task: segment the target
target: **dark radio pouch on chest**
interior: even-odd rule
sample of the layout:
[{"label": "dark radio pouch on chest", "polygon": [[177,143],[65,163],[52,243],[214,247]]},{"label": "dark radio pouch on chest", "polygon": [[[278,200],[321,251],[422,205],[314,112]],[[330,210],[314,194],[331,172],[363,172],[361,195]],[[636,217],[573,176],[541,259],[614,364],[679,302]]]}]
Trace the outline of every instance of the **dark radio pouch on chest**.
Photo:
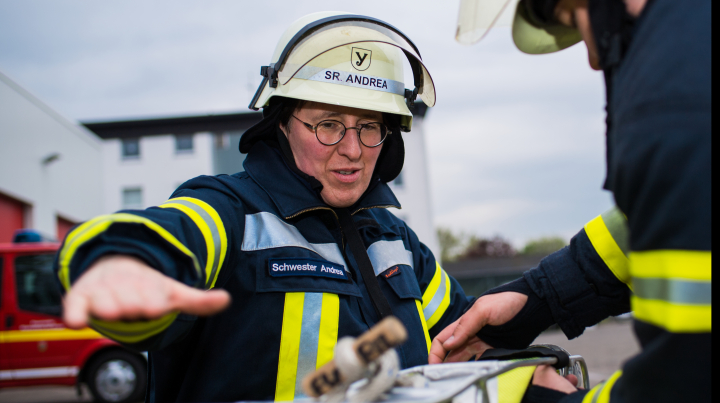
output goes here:
[{"label": "dark radio pouch on chest", "polygon": [[348,209],[335,209],[339,219],[342,233],[346,237],[348,245],[357,263],[360,272],[369,294],[373,305],[380,319],[392,315],[392,311],[389,303],[382,292],[374,270],[365,246],[355,224],[351,214]]}]

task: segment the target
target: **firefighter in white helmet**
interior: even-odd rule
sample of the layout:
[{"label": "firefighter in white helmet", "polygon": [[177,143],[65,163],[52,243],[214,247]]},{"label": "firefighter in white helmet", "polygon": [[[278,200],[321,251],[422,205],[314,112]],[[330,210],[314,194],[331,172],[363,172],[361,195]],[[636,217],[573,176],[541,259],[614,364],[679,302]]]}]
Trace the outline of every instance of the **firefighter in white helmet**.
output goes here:
[{"label": "firefighter in white helmet", "polygon": [[513,14],[512,36],[517,48],[528,54],[557,52],[583,40],[591,67],[605,74],[607,93],[607,175],[604,188],[612,192],[618,207],[592,220],[572,239],[570,246],[551,255],[517,281],[492,290],[477,300],[467,314],[440,334],[433,342],[431,362],[464,360],[491,347],[524,348],[544,329],[556,322],[570,339],[607,317],[633,310],[634,330],[643,351],[592,391],[580,391],[549,368],[539,368],[526,397],[527,402],[643,402],[710,401],[711,301],[711,198],[710,194],[711,104],[710,0],[476,0],[462,0],[457,39],[467,44],[479,41],[507,7]]},{"label": "firefighter in white helmet", "polygon": [[[141,211],[126,211],[90,220],[69,233],[59,253],[57,273],[66,293],[64,320],[75,329],[88,324],[105,335],[129,347],[149,351],[148,402],[189,401],[288,400],[301,397],[302,378],[331,359],[338,338],[358,335],[391,313],[400,319],[408,330],[409,340],[397,350],[403,368],[427,363],[431,338],[458,318],[469,303],[460,286],[443,269],[410,228],[386,209],[400,206],[388,185],[401,171],[404,157],[402,132],[412,129],[412,105],[417,96],[430,106],[435,105],[434,85],[415,45],[397,29],[384,22],[364,16],[336,13],[317,13],[299,19],[284,33],[268,66],[262,68],[263,81],[249,107],[263,110],[264,119],[241,137],[240,150],[248,154],[241,174],[193,178],[178,188],[166,203]],[[403,60],[407,60],[413,70],[413,83],[403,83]]]}]

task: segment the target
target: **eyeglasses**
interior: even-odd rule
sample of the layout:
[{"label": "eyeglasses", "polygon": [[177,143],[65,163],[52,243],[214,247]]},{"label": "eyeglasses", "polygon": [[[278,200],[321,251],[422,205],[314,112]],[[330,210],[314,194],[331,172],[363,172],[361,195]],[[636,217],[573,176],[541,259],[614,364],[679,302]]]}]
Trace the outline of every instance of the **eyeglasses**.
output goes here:
[{"label": "eyeglasses", "polygon": [[336,144],[342,140],[347,130],[352,129],[356,130],[361,143],[365,146],[371,148],[377,147],[383,143],[389,133],[388,127],[379,122],[373,122],[361,124],[354,127],[347,127],[341,122],[334,120],[323,120],[314,126],[301,120],[293,115],[290,115],[302,123],[309,129],[314,131],[319,142],[324,145],[329,146]]}]

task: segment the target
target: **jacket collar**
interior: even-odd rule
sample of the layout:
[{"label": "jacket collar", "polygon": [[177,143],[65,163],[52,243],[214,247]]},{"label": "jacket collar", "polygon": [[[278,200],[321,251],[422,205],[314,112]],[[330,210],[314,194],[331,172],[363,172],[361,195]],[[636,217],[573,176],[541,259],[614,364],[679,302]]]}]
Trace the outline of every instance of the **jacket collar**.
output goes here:
[{"label": "jacket collar", "polygon": [[[296,174],[289,168],[278,150],[273,148],[262,142],[258,142],[253,146],[243,164],[246,171],[249,175],[268,195],[273,201],[283,218],[290,218],[308,211],[320,209],[331,209],[311,187],[309,183]],[[379,207],[395,207],[400,208],[400,204],[388,185],[379,181],[375,185],[371,184],[369,188],[350,209],[353,214],[361,210]]]}]

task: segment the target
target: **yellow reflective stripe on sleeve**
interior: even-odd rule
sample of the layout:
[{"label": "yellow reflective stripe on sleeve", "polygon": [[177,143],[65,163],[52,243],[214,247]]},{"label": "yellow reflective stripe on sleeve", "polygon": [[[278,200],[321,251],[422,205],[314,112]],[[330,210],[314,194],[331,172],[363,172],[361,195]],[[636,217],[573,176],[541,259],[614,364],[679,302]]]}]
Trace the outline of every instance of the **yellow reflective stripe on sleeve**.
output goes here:
[{"label": "yellow reflective stripe on sleeve", "polygon": [[337,294],[305,292],[307,293],[286,293],[283,320],[275,399],[285,401],[305,397],[302,393],[301,385],[303,378],[333,358],[334,348],[337,343],[339,320],[339,298]]},{"label": "yellow reflective stripe on sleeve", "polygon": [[316,369],[328,362],[331,361],[334,355],[334,348],[337,343],[338,336],[339,316],[339,298],[337,294],[324,293],[322,300],[322,310],[320,324],[320,328],[317,352]]},{"label": "yellow reflective stripe on sleeve", "polygon": [[297,370],[297,365],[299,352],[304,299],[305,293],[285,293],[285,299],[280,347],[275,397],[275,401],[289,401],[294,399]]},{"label": "yellow reflective stripe on sleeve", "polygon": [[198,199],[187,197],[177,197],[169,200],[158,207],[163,208],[174,208],[186,214],[197,226],[204,238],[207,250],[207,260],[205,269],[206,277],[206,289],[213,288],[223,264],[227,251],[227,235],[223,223],[215,209],[211,206],[203,201]]},{"label": "yellow reflective stripe on sleeve", "polygon": [[[629,260],[616,241],[608,227],[607,227],[602,214],[585,225],[584,229],[594,248],[603,261],[617,278],[632,289],[631,279],[629,272]],[[622,232],[625,228],[613,228],[613,232]],[[615,227],[621,227],[622,222],[615,222]]]},{"label": "yellow reflective stripe on sleeve", "polygon": [[429,334],[427,323],[425,318],[424,315],[421,303],[421,301],[417,300],[415,300],[419,315],[419,317],[421,322],[424,335],[429,353],[431,346],[431,340]]},{"label": "yellow reflective stripe on sleeve", "polygon": [[497,391],[498,403],[520,403],[530,384],[531,379],[537,366],[530,366],[526,367],[522,367],[511,370],[497,376]]},{"label": "yellow reflective stripe on sleeve", "polygon": [[147,218],[126,213],[117,213],[109,215],[98,217],[78,227],[71,232],[60,252],[58,277],[66,290],[70,290],[69,266],[75,253],[78,249],[82,245],[103,232],[114,223],[133,223],[142,224],[155,232],[165,240],[186,255],[192,259],[195,270],[199,275],[201,272],[199,264],[195,255],[169,232],[161,226]]},{"label": "yellow reflective stripe on sleeve", "polygon": [[632,295],[631,300],[632,309],[635,318],[662,328],[674,333],[696,333],[711,332],[712,313],[710,305],[702,306],[672,304],[664,301],[646,300]]},{"label": "yellow reflective stripe on sleeve", "polygon": [[[61,256],[67,251],[68,247],[77,241],[77,238],[83,236],[92,227],[99,222],[108,219],[108,215],[102,215],[94,218],[81,224],[68,233],[62,248],[61,251]],[[65,267],[60,264],[58,275],[60,281],[66,291],[70,289],[69,268]]]},{"label": "yellow reflective stripe on sleeve", "polygon": [[[114,214],[98,217],[76,228],[68,237],[64,246],[60,251],[59,262],[60,269],[58,275],[63,286],[68,290],[70,289],[69,266],[75,253],[79,247],[104,231],[114,223],[136,223],[144,225],[155,232],[172,245],[192,259],[195,270],[200,274],[200,267],[195,255],[170,233],[162,227],[147,218],[125,213]],[[91,319],[91,326],[100,333],[115,340],[127,343],[136,343],[159,333],[163,331],[172,324],[178,313],[173,313],[156,320],[131,322],[117,321],[110,322]]]},{"label": "yellow reflective stripe on sleeve", "polygon": [[451,288],[449,277],[442,269],[443,280],[445,287],[441,286],[438,290],[439,292],[443,292],[441,301],[439,305],[433,314],[427,319],[428,327],[431,328],[437,324],[444,314],[449,306],[450,302]]},{"label": "yellow reflective stripe on sleeve", "polygon": [[432,298],[436,293],[439,287],[442,280],[442,271],[439,264],[436,261],[436,269],[432,278],[429,284],[422,297],[423,304],[422,306],[424,310],[428,305],[432,299]]},{"label": "yellow reflective stripe on sleeve", "polygon": [[423,314],[427,321],[428,329],[432,328],[441,318],[449,306],[451,291],[451,287],[449,277],[436,261],[436,270],[430,283],[423,296]]},{"label": "yellow reflective stripe on sleeve", "polygon": [[104,321],[90,318],[90,326],[105,336],[117,341],[130,344],[139,342],[155,335],[167,329],[174,321],[177,318],[178,312],[174,312],[166,315],[158,319],[146,321],[124,322],[126,321]]},{"label": "yellow reflective stripe on sleeve", "polygon": [[582,403],[608,403],[610,400],[610,394],[613,387],[616,382],[622,375],[622,370],[617,371],[606,381],[597,385],[587,393],[583,399]]},{"label": "yellow reflective stripe on sleeve", "polygon": [[617,206],[601,214],[601,216],[606,227],[614,240],[625,256],[629,256],[629,225],[627,221],[627,217],[621,212]]},{"label": "yellow reflective stripe on sleeve", "polygon": [[656,251],[633,252],[630,254],[631,272],[637,289],[631,299],[632,309],[636,319],[658,326],[675,333],[698,333],[711,331],[712,315],[711,251],[660,250]]}]

